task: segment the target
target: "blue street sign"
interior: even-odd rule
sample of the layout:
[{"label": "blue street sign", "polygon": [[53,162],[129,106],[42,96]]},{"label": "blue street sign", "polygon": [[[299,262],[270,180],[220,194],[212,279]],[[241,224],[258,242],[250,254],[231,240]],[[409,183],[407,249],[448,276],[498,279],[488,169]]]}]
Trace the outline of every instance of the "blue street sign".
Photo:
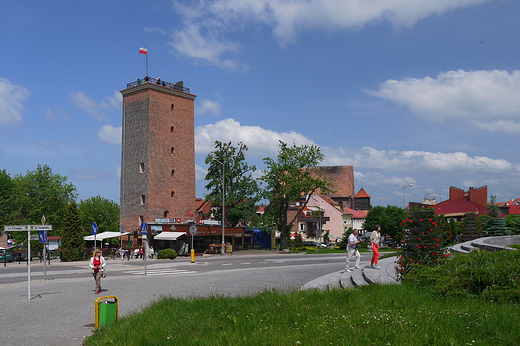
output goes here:
[{"label": "blue street sign", "polygon": [[146,235],[147,233],[147,223],[142,223],[141,226],[141,233],[142,235]]},{"label": "blue street sign", "polygon": [[92,234],[95,235],[97,234],[97,226],[96,222],[93,222],[91,229],[92,230]]},{"label": "blue street sign", "polygon": [[45,230],[40,230],[39,233],[39,242],[42,243],[47,243],[47,231]]}]

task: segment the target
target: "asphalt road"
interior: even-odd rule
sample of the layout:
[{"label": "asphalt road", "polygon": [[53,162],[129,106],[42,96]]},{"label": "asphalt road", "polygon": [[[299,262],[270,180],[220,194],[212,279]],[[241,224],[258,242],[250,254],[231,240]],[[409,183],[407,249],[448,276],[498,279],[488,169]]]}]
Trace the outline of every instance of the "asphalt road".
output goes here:
[{"label": "asphalt road", "polygon": [[[88,262],[61,263],[56,260],[47,265],[46,280],[43,280],[43,265],[36,261],[31,262],[31,293],[28,297],[27,267],[25,263],[8,263],[6,267],[0,266],[0,341],[2,345],[81,345],[84,337],[91,334],[95,317],[95,300],[100,296],[118,296],[120,317],[139,310],[162,296],[171,296],[181,298],[213,296],[233,296],[250,295],[260,291],[273,289],[284,291],[297,289],[309,281],[344,268],[345,254],[317,255],[283,254],[266,251],[237,254],[230,256],[197,257],[194,264],[187,258],[178,258],[174,260],[147,260],[146,275],[143,260],[107,260],[107,278],[102,280],[102,293],[94,295],[94,281],[88,267]],[[369,261],[370,254],[362,254],[362,261]]]}]

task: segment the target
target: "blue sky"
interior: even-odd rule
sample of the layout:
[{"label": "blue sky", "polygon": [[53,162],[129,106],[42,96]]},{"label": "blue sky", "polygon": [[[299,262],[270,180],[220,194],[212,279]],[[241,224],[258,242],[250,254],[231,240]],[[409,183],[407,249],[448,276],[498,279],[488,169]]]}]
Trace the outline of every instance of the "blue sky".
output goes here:
[{"label": "blue sky", "polygon": [[170,82],[182,81],[196,97],[195,110],[197,196],[204,197],[205,156],[211,151],[215,140],[247,143],[247,161],[262,168],[262,157],[276,157],[279,140],[289,143],[319,145],[325,155],[324,165],[354,165],[356,193],[362,186],[372,197],[372,205],[402,205],[404,190],[406,202],[434,196],[438,201],[446,199],[450,185],[465,189],[486,185],[499,202],[520,197],[520,1],[493,0],[323,0],[89,1],[52,1],[38,2],[22,0],[4,4],[0,15],[3,49],[0,60],[0,167],[13,176],[46,164],[77,186],[80,200],[99,195],[118,202],[120,185],[121,99],[119,91],[145,74],[145,56],[138,54],[139,47],[148,47],[149,75]]}]

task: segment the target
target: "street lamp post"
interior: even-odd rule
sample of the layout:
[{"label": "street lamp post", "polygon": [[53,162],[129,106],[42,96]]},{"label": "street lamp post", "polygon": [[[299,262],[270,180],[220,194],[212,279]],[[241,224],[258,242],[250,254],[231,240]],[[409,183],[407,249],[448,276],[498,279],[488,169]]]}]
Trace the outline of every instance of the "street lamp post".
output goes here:
[{"label": "street lamp post", "polygon": [[222,162],[219,160],[215,158],[213,159],[222,165],[222,208],[222,245],[221,254],[222,256],[225,252],[225,164],[227,164],[231,159],[232,158],[237,156],[238,155],[233,155],[226,160],[227,161]]},{"label": "street lamp post", "polygon": [[410,184],[403,187],[403,210],[405,207],[405,200],[404,193],[404,189],[408,187],[412,187],[413,185],[414,184]]}]

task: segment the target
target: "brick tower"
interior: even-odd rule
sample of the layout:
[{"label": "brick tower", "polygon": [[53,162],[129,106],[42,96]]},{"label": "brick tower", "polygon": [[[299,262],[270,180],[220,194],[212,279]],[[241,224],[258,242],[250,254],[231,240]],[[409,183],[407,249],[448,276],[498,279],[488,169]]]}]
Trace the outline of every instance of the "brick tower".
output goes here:
[{"label": "brick tower", "polygon": [[121,224],[127,232],[138,231],[141,223],[152,223],[157,219],[167,219],[180,218],[182,222],[194,218],[195,202],[196,197],[195,186],[194,118],[194,100],[196,95],[190,94],[181,81],[173,84],[150,78],[149,82],[138,81],[128,84],[126,89],[120,91],[123,96],[123,105],[121,183]]}]

